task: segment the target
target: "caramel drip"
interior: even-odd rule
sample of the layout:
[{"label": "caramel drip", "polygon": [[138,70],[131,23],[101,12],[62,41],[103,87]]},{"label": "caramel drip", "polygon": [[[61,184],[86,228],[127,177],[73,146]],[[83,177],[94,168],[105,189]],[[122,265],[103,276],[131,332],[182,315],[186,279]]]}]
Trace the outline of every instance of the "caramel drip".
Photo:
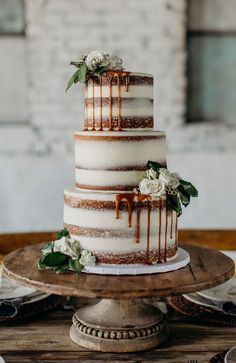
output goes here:
[{"label": "caramel drip", "polygon": [[176,212],[176,216],[175,231],[175,245],[177,249],[178,241],[178,217]]},{"label": "caramel drip", "polygon": [[98,130],[103,131],[103,122],[102,120],[103,114],[102,110],[103,111],[102,95],[102,75],[100,75],[100,129]]},{"label": "caramel drip", "polygon": [[138,194],[140,195],[136,195],[137,199],[137,214],[136,231],[136,243],[139,243],[140,241],[140,216],[141,212],[140,203],[144,201],[146,198],[148,202],[149,202],[151,198],[150,195],[142,194]]},{"label": "caramel drip", "polygon": [[87,102],[88,94],[88,86],[86,83],[85,90],[85,122],[84,131],[87,131],[88,129],[88,106]]},{"label": "caramel drip", "polygon": [[129,72],[119,71],[107,71],[106,73],[108,74],[109,82],[109,113],[110,111],[109,120],[109,131],[113,131],[112,116],[113,116],[112,111],[112,83],[113,77],[117,77],[118,97],[118,130],[120,131],[122,130],[121,125],[121,79],[119,78],[124,77],[125,77],[126,91],[127,93],[129,89]]},{"label": "caramel drip", "polygon": [[164,256],[164,262],[166,262],[167,256],[167,239],[168,223],[168,208],[166,208],[166,219],[165,223],[166,221],[165,230],[165,241]]},{"label": "caramel drip", "polygon": [[118,130],[121,131],[121,94],[120,83],[120,79],[119,75],[117,75],[117,79],[118,93]]},{"label": "caramel drip", "polygon": [[171,210],[171,214],[170,229],[170,239],[174,238],[173,237],[173,210]]},{"label": "caramel drip", "polygon": [[93,102],[92,117],[92,129],[94,132],[95,128],[95,96],[94,98],[95,90],[95,83],[93,78],[92,80],[92,96]]},{"label": "caramel drip", "polygon": [[159,229],[158,244],[158,251],[159,253],[158,258],[158,262],[162,261],[161,260],[161,234],[162,218],[162,214],[161,216],[162,210],[162,200],[160,196],[159,201],[160,201],[159,214]]},{"label": "caramel drip", "polygon": [[129,90],[129,77],[127,74],[126,79],[126,92],[130,91]]},{"label": "caramel drip", "polygon": [[150,228],[151,212],[151,205],[149,199],[148,201],[148,218],[147,233],[147,252],[146,250],[147,256],[147,263],[149,263],[149,259],[150,243]]},{"label": "caramel drip", "polygon": [[112,131],[113,130],[112,121],[112,78],[113,80],[112,76],[109,76],[109,114],[110,112],[109,117],[109,131]]},{"label": "caramel drip", "polygon": [[136,243],[138,244],[140,241],[140,215],[141,213],[140,206],[138,203],[137,208],[137,213],[136,217],[137,215],[136,226]]},{"label": "caramel drip", "polygon": [[124,193],[120,194],[117,194],[116,197],[116,219],[119,219],[119,213],[121,201],[124,199],[125,200],[127,204],[128,214],[128,226],[131,227],[132,225],[132,211],[133,203],[135,195],[134,193]]}]

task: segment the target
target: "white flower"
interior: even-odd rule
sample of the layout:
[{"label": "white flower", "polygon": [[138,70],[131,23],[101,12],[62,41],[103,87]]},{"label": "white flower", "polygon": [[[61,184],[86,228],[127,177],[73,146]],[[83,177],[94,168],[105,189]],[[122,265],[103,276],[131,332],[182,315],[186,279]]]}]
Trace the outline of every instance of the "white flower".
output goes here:
[{"label": "white flower", "polygon": [[90,266],[94,266],[95,264],[96,259],[95,256],[92,255],[91,252],[87,251],[88,250],[83,250],[81,254],[80,260],[79,261],[81,265],[85,266],[90,265]]},{"label": "white flower", "polygon": [[165,185],[166,186],[173,188],[171,189],[176,189],[179,185],[180,184],[179,179],[180,181],[180,176],[176,173],[172,173],[168,170],[164,168],[160,168],[159,171],[159,181],[163,182]]},{"label": "white flower", "polygon": [[155,197],[159,197],[165,195],[165,184],[161,181],[157,179],[149,180],[151,179],[144,178],[139,184],[139,188],[141,193],[144,194],[150,194],[154,196]]},{"label": "white flower", "polygon": [[109,55],[108,53],[104,53],[100,51],[91,51],[87,56],[85,60],[85,62],[87,66],[90,71],[94,71],[99,67],[104,67],[106,71],[107,70],[121,71],[124,69],[122,63],[123,63],[122,59],[114,55]]},{"label": "white flower", "polygon": [[156,179],[157,177],[157,172],[151,168],[150,169],[146,171],[147,178],[150,179]]},{"label": "white flower", "polygon": [[73,259],[75,259],[79,258],[81,250],[79,242],[72,239],[68,237],[62,237],[61,239],[54,241],[53,246],[53,251],[56,252],[61,252],[61,253],[69,256]]},{"label": "white flower", "polygon": [[88,68],[88,69],[92,71],[97,69],[98,67],[102,66],[106,67],[109,63],[109,61],[107,58],[107,56],[100,51],[91,51],[87,56],[85,62]]}]

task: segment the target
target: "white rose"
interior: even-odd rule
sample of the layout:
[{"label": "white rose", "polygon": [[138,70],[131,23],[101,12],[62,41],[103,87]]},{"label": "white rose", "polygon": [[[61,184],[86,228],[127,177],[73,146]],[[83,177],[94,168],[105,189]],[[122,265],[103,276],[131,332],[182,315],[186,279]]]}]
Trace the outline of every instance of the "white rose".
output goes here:
[{"label": "white rose", "polygon": [[106,66],[109,64],[109,60],[108,60],[106,55],[99,51],[91,51],[87,56],[85,62],[89,70],[96,70],[98,67],[103,66],[105,67]]},{"label": "white rose", "polygon": [[90,265],[90,266],[94,266],[95,264],[96,259],[95,256],[92,255],[91,252],[87,251],[88,250],[83,250],[81,254],[80,260],[79,261],[81,265],[85,266]]},{"label": "white rose", "polygon": [[172,173],[168,170],[164,168],[160,168],[159,173],[159,180],[163,182],[165,185],[174,189],[175,189],[179,186],[180,182],[179,183],[180,177],[177,173]]},{"label": "white rose", "polygon": [[157,172],[151,168],[150,169],[146,171],[147,178],[150,179],[156,179],[157,177]]},{"label": "white rose", "polygon": [[157,179],[152,180],[145,178],[140,182],[139,186],[140,192],[143,194],[150,194],[156,197],[162,196],[165,195],[165,184],[161,181]]},{"label": "white rose", "polygon": [[81,250],[79,242],[72,239],[68,237],[62,237],[61,239],[54,241],[53,246],[53,251],[56,252],[60,252],[71,257],[72,259],[76,259],[79,258]]}]

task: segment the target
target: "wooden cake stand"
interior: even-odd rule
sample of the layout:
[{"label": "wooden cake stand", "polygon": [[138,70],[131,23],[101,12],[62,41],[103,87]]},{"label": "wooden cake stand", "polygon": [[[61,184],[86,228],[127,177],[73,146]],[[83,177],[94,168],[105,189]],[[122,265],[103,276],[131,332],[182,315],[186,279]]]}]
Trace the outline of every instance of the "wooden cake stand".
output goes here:
[{"label": "wooden cake stand", "polygon": [[159,309],[143,302],[142,298],[161,297],[192,292],[209,288],[222,283],[231,278],[234,273],[234,262],[228,257],[217,251],[189,245],[183,245],[184,249],[190,253],[191,261],[189,265],[176,271],[157,274],[130,276],[120,276],[85,274],[78,275],[74,273],[56,274],[53,270],[39,271],[37,267],[37,262],[41,255],[42,244],[38,244],[16,250],[5,257],[3,263],[4,274],[22,284],[47,292],[60,295],[93,298],[102,298],[98,303],[80,308],[73,316],[73,324],[70,330],[70,337],[75,343],[91,349],[110,352],[128,352],[139,351],[151,348],[160,344],[167,339],[168,333],[165,318]]}]

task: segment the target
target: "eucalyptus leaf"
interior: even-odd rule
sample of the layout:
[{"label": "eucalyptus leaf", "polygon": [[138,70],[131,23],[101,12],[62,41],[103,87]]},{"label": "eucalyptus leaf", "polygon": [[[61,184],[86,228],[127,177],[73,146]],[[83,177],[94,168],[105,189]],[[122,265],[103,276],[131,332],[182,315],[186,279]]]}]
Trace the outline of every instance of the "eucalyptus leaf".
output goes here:
[{"label": "eucalyptus leaf", "polygon": [[78,82],[80,78],[80,70],[81,66],[80,68],[76,70],[76,72],[72,75],[67,84],[66,91],[70,88],[73,84]]},{"label": "eucalyptus leaf", "polygon": [[79,77],[78,77],[80,82],[85,83],[86,83],[87,78],[87,74],[88,68],[86,64],[87,63],[83,63],[81,67],[78,69],[78,73]]},{"label": "eucalyptus leaf", "polygon": [[79,259],[74,259],[76,260],[70,259],[69,262],[69,267],[74,271],[78,273],[81,273],[82,269],[83,271],[84,266],[80,264]]},{"label": "eucalyptus leaf", "polygon": [[174,195],[167,194],[167,204],[170,209],[171,207],[171,209],[176,211],[178,218],[182,213],[182,209],[180,201],[178,197]]},{"label": "eucalyptus leaf", "polygon": [[41,259],[41,264],[45,266],[52,267],[59,265],[68,261],[68,256],[65,255],[60,252],[53,252],[51,253],[45,254]]},{"label": "eucalyptus leaf", "polygon": [[60,238],[65,237],[69,236],[69,232],[65,227],[64,229],[60,231],[57,235],[57,240],[62,239]]},{"label": "eucalyptus leaf", "polygon": [[180,184],[177,189],[178,189],[180,197],[181,202],[186,208],[190,202],[190,198],[191,198],[190,194],[184,189],[183,185]]},{"label": "eucalyptus leaf", "polygon": [[193,184],[182,179],[180,179],[180,184],[184,187],[185,191],[189,193],[192,197],[196,197],[198,196],[198,192],[196,188],[192,185]]},{"label": "eucalyptus leaf", "polygon": [[163,167],[160,163],[152,161],[148,161],[147,166],[149,167],[147,168],[151,168],[156,171],[157,171],[161,168],[163,168]]},{"label": "eucalyptus leaf", "polygon": [[103,66],[98,67],[94,72],[93,70],[93,75],[98,76],[105,71],[105,67]]}]

